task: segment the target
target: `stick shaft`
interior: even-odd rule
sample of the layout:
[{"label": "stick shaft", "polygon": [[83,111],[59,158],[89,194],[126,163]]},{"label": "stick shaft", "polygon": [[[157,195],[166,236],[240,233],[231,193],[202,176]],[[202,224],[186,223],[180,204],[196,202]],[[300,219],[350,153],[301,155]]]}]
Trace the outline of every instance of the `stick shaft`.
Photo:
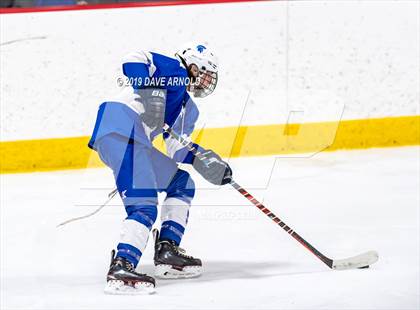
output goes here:
[{"label": "stick shaft", "polygon": [[272,212],[261,203],[253,196],[249,192],[243,188],[237,183],[233,180],[230,184],[241,194],[246,198],[252,203],[268,217],[290,235],[307,249],[316,256],[329,267],[332,268],[333,261],[324,255],[320,252],[313,246],[290,227]]},{"label": "stick shaft", "polygon": [[[320,252],[313,246],[296,232],[272,212],[261,203],[253,196],[246,190],[233,180],[229,183],[233,188],[237,190],[240,194],[246,198],[261,211],[275,223],[279,226],[284,230],[302,245],[317,257],[324,263],[329,267],[332,268],[333,260],[327,257]],[[194,147],[192,142],[175,133],[166,123],[163,128],[171,137],[175,139],[184,146],[188,148],[197,158],[202,159],[205,157]]]}]

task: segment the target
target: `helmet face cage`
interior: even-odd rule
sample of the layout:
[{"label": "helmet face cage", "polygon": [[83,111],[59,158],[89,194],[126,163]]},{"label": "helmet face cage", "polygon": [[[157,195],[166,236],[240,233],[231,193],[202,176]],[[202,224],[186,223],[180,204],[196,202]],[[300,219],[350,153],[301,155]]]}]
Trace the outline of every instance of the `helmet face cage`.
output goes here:
[{"label": "helmet face cage", "polygon": [[202,98],[207,96],[211,94],[215,89],[217,85],[218,76],[217,72],[207,71],[200,71],[200,73],[197,79],[194,84],[193,91],[194,97]]},{"label": "helmet face cage", "polygon": [[[217,84],[218,76],[217,72],[218,70],[218,59],[206,45],[190,43],[178,52],[176,54],[181,60],[189,72],[192,82],[189,86],[188,91],[192,92],[194,97],[202,98],[207,96],[215,90]],[[196,76],[197,72],[191,73],[191,65],[195,65],[198,69],[198,76]]]}]

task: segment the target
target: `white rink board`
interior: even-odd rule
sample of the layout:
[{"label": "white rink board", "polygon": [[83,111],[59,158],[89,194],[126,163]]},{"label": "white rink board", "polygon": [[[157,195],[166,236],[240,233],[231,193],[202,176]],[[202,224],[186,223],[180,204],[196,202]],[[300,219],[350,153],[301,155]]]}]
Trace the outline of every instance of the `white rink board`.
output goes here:
[{"label": "white rink board", "polygon": [[[63,220],[92,211],[94,206],[76,206],[80,201],[80,187],[112,187],[112,177],[109,169],[91,169],[80,171],[3,175],[1,185],[1,309],[263,309],[419,309],[419,165],[420,148],[374,149],[364,151],[322,153],[310,158],[284,158],[277,161],[269,186],[259,190],[251,188],[268,181],[262,170],[272,165],[272,157],[263,157],[231,160],[238,183],[246,184],[251,192],[290,226],[327,255],[337,259],[352,256],[368,250],[378,250],[380,260],[369,269],[342,271],[331,271],[315,257],[233,190],[226,188],[216,190],[202,189],[208,185],[195,174],[194,178],[199,188],[192,206],[188,226],[181,246],[203,260],[205,271],[201,278],[187,280],[157,280],[157,293],[153,296],[107,296],[103,294],[110,250],[115,247],[124,213],[119,197],[94,217],[58,229],[54,226]],[[152,247],[150,242],[141,261],[139,270],[151,274],[153,270]],[[97,203],[104,203],[106,190],[91,190],[90,196]]]},{"label": "white rink board", "polygon": [[[419,19],[420,5],[418,1],[279,1],[275,2],[242,3],[55,12],[10,14],[2,14],[0,19],[1,121],[1,141],[13,140],[90,135],[99,102],[118,91],[116,80],[120,73],[120,60],[126,53],[139,49],[163,51],[171,55],[184,41],[201,40],[210,42],[219,55],[221,68],[219,85],[214,95],[199,105],[202,112],[199,124],[209,127],[221,127],[239,124],[247,97],[251,94],[241,124],[262,124],[285,123],[288,110],[309,110],[307,120],[331,120],[341,116],[344,107],[343,119],[356,119],[419,114]],[[309,99],[303,104],[299,98]],[[331,98],[340,98],[331,104]]]}]

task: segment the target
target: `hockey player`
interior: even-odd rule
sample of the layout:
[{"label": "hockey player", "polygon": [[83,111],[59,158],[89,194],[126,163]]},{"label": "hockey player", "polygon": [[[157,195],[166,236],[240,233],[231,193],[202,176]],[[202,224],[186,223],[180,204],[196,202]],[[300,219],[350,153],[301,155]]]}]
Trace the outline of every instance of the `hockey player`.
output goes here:
[{"label": "hockey player", "polygon": [[[147,244],[150,231],[157,217],[157,192],[165,192],[166,196],[161,209],[161,231],[154,230],[155,248],[154,260],[156,277],[167,278],[188,278],[198,276],[202,273],[202,263],[200,259],[186,255],[184,250],[179,247],[187,224],[190,205],[195,193],[194,183],[188,172],[178,168],[177,163],[192,164],[196,171],[212,184],[221,185],[229,183],[232,178],[232,169],[214,152],[195,145],[205,156],[205,160],[200,160],[161,129],[163,124],[167,124],[176,132],[185,137],[191,134],[199,114],[197,106],[191,99],[189,94],[202,98],[212,93],[216,87],[218,76],[217,58],[207,46],[200,44],[191,44],[177,52],[174,59],[157,53],[143,51],[130,54],[125,59],[122,66],[123,72],[129,85],[115,98],[108,100],[100,105],[94,130],[88,146],[97,151],[101,159],[113,172],[118,191],[126,209],[127,216],[123,222],[117,253],[113,249],[105,292],[113,294],[133,294],[150,293],[154,291],[155,282],[153,277],[134,271]],[[167,156],[153,147],[152,140],[162,133],[167,146]]]}]

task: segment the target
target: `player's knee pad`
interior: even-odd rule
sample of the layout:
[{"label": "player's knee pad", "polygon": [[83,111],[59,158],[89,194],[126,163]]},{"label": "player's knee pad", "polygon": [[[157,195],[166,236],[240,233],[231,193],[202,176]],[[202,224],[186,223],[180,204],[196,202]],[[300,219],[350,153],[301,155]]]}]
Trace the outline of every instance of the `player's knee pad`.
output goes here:
[{"label": "player's knee pad", "polygon": [[194,182],[188,172],[184,171],[185,170],[178,169],[172,180],[169,185],[166,191],[167,193],[167,197],[176,198],[184,201],[189,204],[193,198],[195,194],[195,186]]},{"label": "player's knee pad", "polygon": [[133,205],[135,206],[130,206],[126,207],[127,215],[128,215],[126,219],[127,220],[133,220],[144,225],[145,226],[150,230],[156,220],[157,216],[157,209],[156,205]]}]

